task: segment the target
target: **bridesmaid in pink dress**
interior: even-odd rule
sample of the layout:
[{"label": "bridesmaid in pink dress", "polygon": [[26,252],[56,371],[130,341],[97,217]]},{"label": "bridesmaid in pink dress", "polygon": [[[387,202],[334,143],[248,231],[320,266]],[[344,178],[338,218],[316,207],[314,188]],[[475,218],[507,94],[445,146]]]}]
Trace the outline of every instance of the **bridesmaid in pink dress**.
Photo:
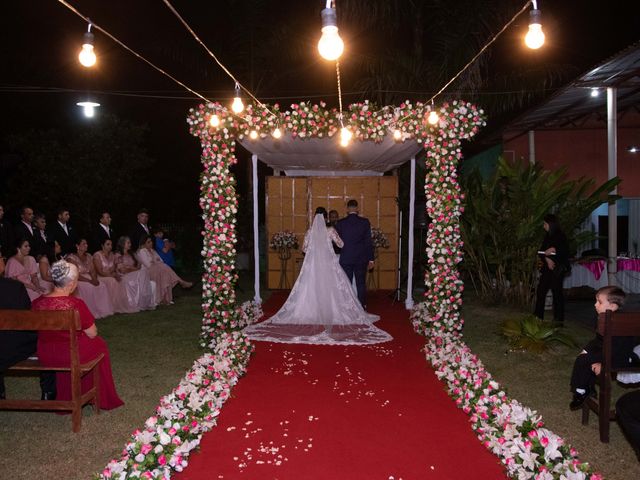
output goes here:
[{"label": "bridesmaid in pink dress", "polygon": [[128,236],[123,236],[118,239],[117,246],[117,251],[115,255],[115,262],[118,273],[122,276],[121,283],[124,283],[130,303],[136,304],[140,310],[148,310],[155,309],[156,304],[153,291],[154,289],[147,270],[141,268],[141,265],[131,253],[131,242]]},{"label": "bridesmaid in pink dress", "polygon": [[125,287],[121,282],[121,276],[117,271],[115,263],[115,257],[112,251],[112,241],[108,237],[102,240],[101,249],[93,254],[93,262],[100,282],[106,285],[116,313],[133,313],[138,311],[137,306],[129,303]]},{"label": "bridesmaid in pink dress", "polygon": [[78,269],[79,273],[78,284],[74,295],[83,300],[93,315],[96,319],[103,318],[114,314],[114,306],[107,285],[98,280],[92,257],[88,252],[88,244],[85,238],[80,238],[76,245],[76,254],[71,253],[66,256],[66,260],[74,264]]},{"label": "bridesmaid in pink dress", "polygon": [[20,281],[24,284],[31,301],[33,301],[46,291],[40,286],[38,278],[38,267],[34,258],[29,255],[31,248],[28,240],[20,240],[16,245],[16,254],[9,259],[6,264],[5,277]]},{"label": "bridesmaid in pink dress", "polygon": [[175,285],[179,284],[184,288],[191,288],[193,284],[182,279],[167,265],[163,261],[155,250],[151,237],[146,235],[140,238],[140,245],[136,255],[138,260],[149,273],[151,280],[156,283],[156,301],[160,304],[173,304],[172,290]]},{"label": "bridesmaid in pink dress", "polygon": [[61,245],[56,241],[53,242],[55,243],[46,245],[43,253],[40,257],[38,264],[39,271],[38,276],[39,283],[46,294],[53,290],[53,285],[50,273],[50,265],[61,259]]},{"label": "bridesmaid in pink dress", "polygon": [[[53,264],[51,270],[54,287],[52,292],[39,298],[32,303],[32,310],[78,310],[80,317],[82,330],[76,332],[77,337],[80,363],[86,363],[101,354],[105,356],[99,364],[100,390],[99,401],[101,409],[108,410],[116,408],[124,404],[117,394],[112,373],[108,348],[105,341],[97,335],[98,331],[90,311],[81,299],[71,296],[78,283],[78,271],[76,266],[63,260]],[[40,362],[45,366],[69,366],[69,331],[39,331],[38,336],[37,352]],[[71,383],[70,374],[66,372],[56,372],[57,400],[71,400]],[[93,375],[85,375],[81,381],[81,391],[84,393],[93,387]]]}]

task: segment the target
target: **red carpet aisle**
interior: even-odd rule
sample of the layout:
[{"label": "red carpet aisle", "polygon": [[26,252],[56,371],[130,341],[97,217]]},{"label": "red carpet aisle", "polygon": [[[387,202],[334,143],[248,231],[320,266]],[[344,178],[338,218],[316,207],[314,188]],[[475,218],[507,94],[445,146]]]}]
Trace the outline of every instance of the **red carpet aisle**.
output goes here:
[{"label": "red carpet aisle", "polygon": [[[179,480],[244,479],[312,480],[317,479],[362,480],[471,479],[504,479],[505,475],[497,459],[480,444],[469,426],[467,417],[446,394],[421,353],[422,338],[413,333],[403,304],[391,305],[391,300],[382,296],[369,302],[371,311],[383,317],[377,325],[394,335],[393,342],[365,347],[345,347],[278,344],[258,342],[246,375],[233,390],[233,397],[224,406],[217,427],[203,437],[200,452],[192,454],[186,471],[174,477]],[[275,312],[286,297],[275,293],[263,309],[269,315]]]}]

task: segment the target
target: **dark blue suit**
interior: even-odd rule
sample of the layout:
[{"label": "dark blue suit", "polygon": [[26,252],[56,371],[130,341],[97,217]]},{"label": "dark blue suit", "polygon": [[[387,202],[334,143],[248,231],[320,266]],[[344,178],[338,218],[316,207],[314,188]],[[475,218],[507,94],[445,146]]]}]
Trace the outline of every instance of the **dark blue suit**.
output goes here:
[{"label": "dark blue suit", "polygon": [[359,216],[355,213],[351,213],[346,217],[337,222],[336,229],[344,243],[340,255],[340,264],[350,281],[355,276],[356,286],[360,303],[364,306],[366,294],[366,273],[369,261],[374,261],[374,253],[371,235],[371,228],[369,220]]}]

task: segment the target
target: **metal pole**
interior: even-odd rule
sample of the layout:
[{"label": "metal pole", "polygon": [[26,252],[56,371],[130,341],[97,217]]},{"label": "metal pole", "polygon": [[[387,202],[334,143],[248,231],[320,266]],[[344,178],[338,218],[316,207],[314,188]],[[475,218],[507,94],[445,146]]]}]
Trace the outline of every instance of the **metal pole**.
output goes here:
[{"label": "metal pole", "polygon": [[[617,89],[613,87],[607,87],[607,126],[608,148],[608,180],[617,176]],[[609,202],[608,207],[608,280],[610,285],[617,285],[616,272],[617,274],[617,206],[615,202]],[[617,188],[615,188],[612,193],[617,195]]]},{"label": "metal pole", "polygon": [[398,264],[397,271],[397,281],[396,290],[394,296],[394,301],[400,301],[401,293],[401,273],[402,251],[402,245],[403,213],[400,207],[399,216],[399,224],[398,247],[398,251],[397,260]]},{"label": "metal pole", "polygon": [[535,146],[535,131],[533,130],[529,130],[528,133],[529,158],[529,161],[532,165],[536,163]]},{"label": "metal pole", "polygon": [[407,290],[405,304],[406,309],[409,310],[413,308],[413,274],[414,244],[414,230],[415,208],[415,185],[416,163],[415,156],[411,157],[410,184],[409,210],[408,229],[408,250],[407,283]]},{"label": "metal pole", "polygon": [[261,304],[260,289],[260,251],[259,246],[260,240],[259,236],[258,215],[258,163],[258,157],[254,153],[252,156],[252,166],[253,172],[252,176],[253,188],[253,227],[254,249],[254,289],[255,293],[254,300],[257,304]]}]

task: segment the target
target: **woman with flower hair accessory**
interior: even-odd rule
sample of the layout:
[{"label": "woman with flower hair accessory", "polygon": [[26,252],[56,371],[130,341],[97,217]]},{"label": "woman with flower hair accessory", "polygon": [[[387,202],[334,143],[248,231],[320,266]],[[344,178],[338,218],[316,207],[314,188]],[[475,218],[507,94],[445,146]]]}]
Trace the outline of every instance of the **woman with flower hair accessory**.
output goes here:
[{"label": "woman with flower hair accessory", "polygon": [[[99,364],[100,390],[99,400],[101,409],[107,410],[116,408],[124,404],[117,394],[114,383],[111,368],[108,348],[104,339],[98,336],[98,332],[93,316],[84,302],[80,299],[71,295],[77,287],[79,273],[77,268],[74,264],[61,260],[51,265],[51,275],[54,286],[53,291],[39,298],[32,302],[32,310],[78,310],[80,317],[81,329],[76,332],[80,364],[88,362],[104,353],[104,357]],[[38,336],[38,342],[37,351],[40,362],[46,367],[63,367],[69,365],[69,332],[65,330],[59,331],[39,331]],[[69,372],[57,372],[56,376],[57,400],[71,400],[71,380]],[[93,387],[93,375],[87,375],[81,379],[81,390],[83,394]]]}]

